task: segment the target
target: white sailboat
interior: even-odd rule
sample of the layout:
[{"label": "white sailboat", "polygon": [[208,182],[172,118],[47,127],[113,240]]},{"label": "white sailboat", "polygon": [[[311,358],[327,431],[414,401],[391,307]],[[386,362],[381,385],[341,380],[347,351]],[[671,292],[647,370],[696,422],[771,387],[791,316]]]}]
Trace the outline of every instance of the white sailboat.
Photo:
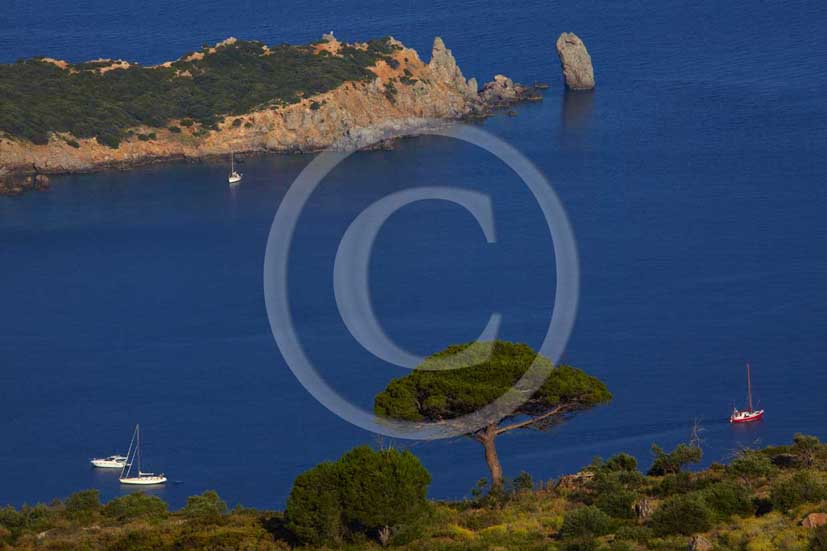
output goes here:
[{"label": "white sailboat", "polygon": [[234,153],[231,153],[231,170],[228,177],[228,183],[233,184],[239,183],[242,179],[242,174],[235,171],[234,166]]},{"label": "white sailboat", "polygon": [[[141,469],[141,449],[140,426],[136,425],[127,455],[127,459],[122,468],[119,480],[122,484],[139,485],[152,485],[165,483],[167,480],[163,473],[159,474],[144,472]],[[133,468],[137,463],[137,468],[135,474],[133,474]]]}]

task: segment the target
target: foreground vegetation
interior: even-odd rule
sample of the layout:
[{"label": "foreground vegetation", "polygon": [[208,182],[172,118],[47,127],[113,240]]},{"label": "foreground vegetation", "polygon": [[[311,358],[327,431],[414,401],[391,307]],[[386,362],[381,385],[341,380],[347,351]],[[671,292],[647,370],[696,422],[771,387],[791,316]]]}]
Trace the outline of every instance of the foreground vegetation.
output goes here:
[{"label": "foreground vegetation", "polygon": [[0,509],[0,548],[63,550],[198,550],[378,549],[388,547],[413,551],[507,550],[566,551],[669,551],[681,549],[735,551],[827,551],[827,513],[827,482],[827,448],[814,437],[797,435],[791,445],[757,450],[742,449],[728,465],[716,464],[701,472],[688,472],[686,467],[701,462],[702,452],[697,429],[690,441],[669,451],[653,444],[651,466],[645,475],[638,470],[637,458],[622,453],[606,460],[597,458],[577,474],[537,484],[525,473],[511,480],[504,477],[494,445],[495,437],[520,428],[550,429],[575,413],[608,401],[612,396],[601,381],[573,367],[555,366],[525,345],[496,341],[473,348],[467,345],[453,346],[430,357],[408,376],[393,381],[376,397],[375,410],[381,416],[417,421],[453,419],[488,403],[515,384],[534,364],[549,369],[548,377],[514,414],[466,435],[482,443],[492,479],[482,479],[471,492],[472,499],[459,502],[434,502],[426,499],[431,476],[411,452],[388,449],[355,448],[336,461],[320,464],[296,478],[284,512],[237,508],[231,511],[214,491],[190,498],[183,509],[172,513],[159,498],[135,493],[101,504],[96,490],[84,491],[48,505]]},{"label": "foreground vegetation", "polygon": [[[133,64],[125,68],[107,69],[112,61],[101,61],[64,65],[42,57],[0,66],[0,134],[40,144],[47,143],[53,133],[63,135],[68,144],[77,147],[76,138],[94,138],[102,144],[115,147],[136,127],[169,128],[180,132],[180,124],[197,127],[198,132],[209,133],[225,116],[243,114],[261,108],[295,103],[301,99],[331,90],[344,82],[370,79],[374,75],[367,69],[380,59],[387,58],[396,46],[386,38],[369,42],[363,47],[344,45],[336,57],[325,51],[317,53],[311,46],[269,45],[254,41],[241,41],[205,47],[169,64],[153,67]],[[152,139],[150,133],[138,135],[139,139]]]},{"label": "foreground vegetation", "polygon": [[99,550],[164,550],[215,549],[286,550],[292,548],[323,549],[478,550],[511,549],[577,551],[675,550],[693,548],[729,551],[827,550],[827,526],[810,527],[827,519],[811,514],[827,511],[827,447],[813,437],[797,435],[792,445],[740,452],[728,465],[716,464],[699,473],[684,472],[684,466],[700,459],[697,449],[687,444],[668,452],[658,449],[650,474],[638,472],[636,459],[623,453],[606,460],[596,459],[579,474],[537,485],[525,474],[488,493],[483,482],[473,493],[475,498],[460,502],[435,502],[424,499],[430,476],[411,453],[362,447],[345,454],[339,461],[316,466],[296,480],[285,513],[241,508],[230,510],[214,491],[191,497],[181,511],[169,512],[165,503],[153,496],[133,494],[100,504],[96,490],[83,491],[51,504],[0,509],[0,549]]}]

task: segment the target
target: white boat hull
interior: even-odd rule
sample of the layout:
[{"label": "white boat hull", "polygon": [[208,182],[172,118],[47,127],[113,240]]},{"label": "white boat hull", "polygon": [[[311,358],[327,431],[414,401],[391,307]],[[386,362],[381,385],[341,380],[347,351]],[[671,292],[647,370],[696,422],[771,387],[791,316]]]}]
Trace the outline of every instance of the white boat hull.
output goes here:
[{"label": "white boat hull", "polygon": [[151,485],[164,484],[167,480],[166,476],[160,475],[158,476],[145,476],[124,478],[120,478],[119,480],[121,484],[132,485]]},{"label": "white boat hull", "polygon": [[96,468],[101,468],[122,469],[126,461],[118,461],[102,459],[94,459],[89,462]]}]

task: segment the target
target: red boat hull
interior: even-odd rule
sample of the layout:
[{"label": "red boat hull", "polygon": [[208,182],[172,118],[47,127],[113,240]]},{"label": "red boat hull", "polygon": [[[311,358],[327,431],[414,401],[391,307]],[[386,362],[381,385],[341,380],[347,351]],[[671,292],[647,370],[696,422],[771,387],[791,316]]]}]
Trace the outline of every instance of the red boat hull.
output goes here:
[{"label": "red boat hull", "polygon": [[745,423],[757,421],[762,419],[764,415],[764,410],[753,412],[743,416],[736,416],[734,415],[730,417],[730,423]]}]

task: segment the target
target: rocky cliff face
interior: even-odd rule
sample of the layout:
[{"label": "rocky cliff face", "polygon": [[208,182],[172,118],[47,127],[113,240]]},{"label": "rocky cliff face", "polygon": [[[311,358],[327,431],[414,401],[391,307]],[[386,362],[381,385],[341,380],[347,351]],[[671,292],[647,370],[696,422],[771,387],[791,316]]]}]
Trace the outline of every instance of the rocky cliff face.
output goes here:
[{"label": "rocky cliff face", "polygon": [[[166,128],[135,128],[133,137],[124,141],[115,149],[102,145],[94,139],[77,139],[71,136],[55,136],[44,146],[0,135],[0,167],[7,171],[51,173],[87,171],[109,167],[120,168],[159,160],[195,158],[235,153],[268,151],[285,152],[306,152],[319,150],[335,145],[339,147],[359,147],[374,138],[367,129],[375,127],[403,128],[421,118],[454,119],[483,115],[493,108],[521,100],[529,91],[500,76],[479,93],[476,79],[465,80],[451,52],[438,36],[434,41],[430,62],[424,64],[416,51],[397,42],[391,60],[380,60],[369,70],[376,76],[368,82],[350,81],[328,92],[285,106],[269,107],[239,116],[226,117],[216,130],[202,135],[178,121],[170,121],[170,126],[180,126],[180,131],[174,132]],[[335,55],[342,46],[331,34],[313,46],[326,55]]]},{"label": "rocky cliff face", "polygon": [[573,33],[562,33],[556,43],[556,48],[561,64],[567,87],[574,90],[589,90],[594,88],[595,82],[591,58],[582,40]]}]

